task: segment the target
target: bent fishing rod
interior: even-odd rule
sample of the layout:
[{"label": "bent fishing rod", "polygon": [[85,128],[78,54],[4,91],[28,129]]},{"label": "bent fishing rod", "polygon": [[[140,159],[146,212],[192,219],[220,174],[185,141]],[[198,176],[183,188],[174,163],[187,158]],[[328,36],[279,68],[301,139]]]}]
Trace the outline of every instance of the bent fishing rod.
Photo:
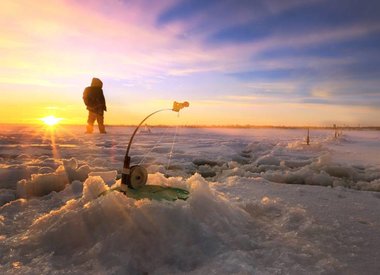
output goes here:
[{"label": "bent fishing rod", "polygon": [[127,185],[128,187],[133,189],[137,189],[145,185],[147,181],[147,177],[148,175],[147,171],[144,167],[140,165],[136,165],[130,166],[131,159],[129,153],[133,140],[138,130],[143,123],[149,118],[155,114],[161,112],[166,111],[170,111],[178,112],[182,109],[189,106],[189,102],[185,101],[186,102],[179,102],[173,101],[173,108],[167,108],[158,110],[150,114],[143,119],[136,128],[133,133],[129,141],[124,161],[122,172],[121,184]]}]

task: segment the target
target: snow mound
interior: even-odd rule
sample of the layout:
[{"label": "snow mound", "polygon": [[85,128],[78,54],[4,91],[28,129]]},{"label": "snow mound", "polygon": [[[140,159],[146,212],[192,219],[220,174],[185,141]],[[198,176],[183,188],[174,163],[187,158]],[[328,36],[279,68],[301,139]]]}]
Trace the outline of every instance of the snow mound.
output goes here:
[{"label": "snow mound", "polygon": [[[24,259],[24,264],[29,264],[38,259],[40,267],[53,268],[60,270],[75,264],[84,271],[93,258],[103,263],[106,268],[122,273],[170,273],[191,271],[204,264],[221,250],[229,249],[230,245],[245,248],[254,246],[254,241],[249,239],[248,234],[253,228],[247,229],[249,215],[241,208],[230,204],[220,196],[211,191],[207,182],[198,174],[185,181],[191,190],[191,196],[187,202],[177,201],[173,203],[144,200],[138,201],[133,200],[118,192],[113,192],[98,198],[98,194],[108,188],[100,176],[88,178],[84,184],[83,194],[82,198],[70,200],[62,207],[36,219],[28,231],[22,234],[23,241],[19,250],[21,254],[16,256]],[[236,233],[237,228],[247,232],[242,236]],[[39,251],[37,256],[30,257],[30,251]],[[8,260],[17,255],[7,255]],[[44,258],[43,255],[55,255],[48,257]]]},{"label": "snow mound", "polygon": [[[21,230],[6,240],[4,247],[3,271],[7,271],[6,267],[12,268],[12,264],[16,262],[20,272],[38,273],[42,272],[82,273],[90,267],[100,273],[139,274],[145,273],[154,274],[194,273],[199,274],[214,270],[221,274],[234,273],[248,274],[266,271],[267,260],[278,261],[278,269],[283,261],[289,261],[289,272],[302,272],[331,271],[336,265],[334,259],[321,253],[318,246],[292,234],[298,231],[308,232],[313,225],[302,208],[285,208],[274,199],[264,198],[260,202],[240,205],[232,203],[220,193],[212,190],[209,183],[198,173],[186,180],[179,178],[166,178],[161,174],[149,175],[152,182],[161,182],[165,185],[174,184],[188,187],[191,195],[187,201],[165,202],[151,201],[147,199],[137,201],[126,196],[119,192],[112,192],[100,197],[98,195],[109,188],[100,176],[92,176],[85,180],[82,197],[68,199],[62,206],[57,205],[55,199],[63,198],[68,188],[49,199],[44,203],[52,203],[52,210],[32,219],[28,230]],[[292,246],[306,245],[305,267],[290,263],[299,261],[291,256],[297,253]],[[15,201],[6,209],[31,206],[36,207],[43,202],[30,200],[19,203]],[[7,253],[7,249],[14,249],[14,253]],[[278,237],[271,240],[273,233]]]},{"label": "snow mound", "polygon": [[324,147],[322,143],[318,141],[319,142],[310,142],[309,146],[305,141],[294,141],[296,142],[292,142],[288,143],[287,148],[297,150],[303,150],[318,151],[322,149],[324,149]]},{"label": "snow mound", "polygon": [[331,154],[329,153],[320,156],[309,164],[291,169],[269,169],[260,175],[270,181],[281,183],[294,184],[319,185],[324,186],[332,186],[334,187],[341,186],[360,190],[371,191],[380,191],[379,185],[378,183],[380,179],[380,171],[376,169],[343,164],[334,162],[331,158]]}]

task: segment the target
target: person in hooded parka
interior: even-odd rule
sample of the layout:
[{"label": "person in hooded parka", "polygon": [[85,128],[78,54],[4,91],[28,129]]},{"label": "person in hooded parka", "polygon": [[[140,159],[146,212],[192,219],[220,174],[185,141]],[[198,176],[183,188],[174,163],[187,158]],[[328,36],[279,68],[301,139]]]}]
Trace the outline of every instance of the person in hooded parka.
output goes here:
[{"label": "person in hooded parka", "polygon": [[83,95],[83,99],[88,111],[89,111],[88,116],[86,133],[93,133],[93,126],[96,119],[98,124],[99,132],[104,134],[106,133],[104,123],[104,111],[108,111],[107,110],[105,99],[102,88],[103,84],[101,80],[97,78],[93,78],[90,86],[85,88]]}]

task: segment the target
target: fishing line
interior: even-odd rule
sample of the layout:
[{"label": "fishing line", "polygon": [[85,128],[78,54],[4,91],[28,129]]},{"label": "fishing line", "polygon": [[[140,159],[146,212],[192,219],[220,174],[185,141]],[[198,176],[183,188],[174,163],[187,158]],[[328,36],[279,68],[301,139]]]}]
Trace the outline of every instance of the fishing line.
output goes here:
[{"label": "fishing line", "polygon": [[171,160],[173,154],[174,146],[175,145],[178,131],[178,127],[179,128],[177,124],[175,134],[173,138],[171,149],[171,150],[168,156],[169,156],[167,166],[166,168],[168,171],[169,167]]},{"label": "fishing line", "polygon": [[142,159],[139,163],[138,165],[139,165],[143,164],[145,160],[151,153],[156,147],[157,149],[158,144],[161,143],[162,140],[164,136],[167,132],[169,128],[166,128],[162,134],[161,135],[159,139],[150,150],[145,153]]},{"label": "fishing line", "polygon": [[[131,157],[129,156],[129,152],[134,138],[138,130],[143,123],[150,117],[155,114],[159,112],[171,110],[171,111],[178,112],[185,107],[189,107],[189,103],[187,101],[183,102],[178,102],[174,101],[172,109],[162,109],[154,112],[145,117],[136,128],[132,134],[130,138],[124,159],[124,161],[121,178],[121,188],[138,189],[146,185],[147,180],[148,176],[148,172],[143,166],[139,165],[131,165]],[[174,138],[170,155],[172,155],[178,127],[177,126],[176,133]],[[170,158],[168,163],[170,165]]]}]

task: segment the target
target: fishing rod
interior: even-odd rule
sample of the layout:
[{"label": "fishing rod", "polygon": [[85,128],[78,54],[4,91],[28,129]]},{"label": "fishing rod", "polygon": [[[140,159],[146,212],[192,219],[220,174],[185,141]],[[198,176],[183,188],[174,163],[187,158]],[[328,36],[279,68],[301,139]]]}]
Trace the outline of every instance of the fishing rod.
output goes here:
[{"label": "fishing rod", "polygon": [[185,101],[186,102],[178,102],[174,101],[172,108],[161,109],[150,114],[143,119],[133,132],[128,144],[127,151],[124,159],[124,163],[122,171],[121,184],[127,185],[130,189],[138,189],[146,184],[148,175],[147,171],[144,167],[140,165],[136,165],[130,166],[131,159],[129,153],[133,140],[138,130],[143,123],[150,117],[157,113],[170,110],[175,112],[179,112],[182,108],[189,107],[189,102]]}]

